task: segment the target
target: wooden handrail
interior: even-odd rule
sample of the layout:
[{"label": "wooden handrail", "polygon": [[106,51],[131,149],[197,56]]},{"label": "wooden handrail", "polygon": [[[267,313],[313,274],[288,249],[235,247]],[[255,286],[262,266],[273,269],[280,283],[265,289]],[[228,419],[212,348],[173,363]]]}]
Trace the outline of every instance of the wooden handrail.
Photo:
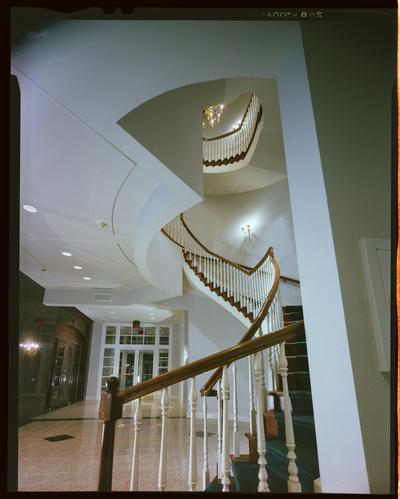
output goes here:
[{"label": "wooden handrail", "polygon": [[[275,274],[274,281],[262,308],[257,316],[249,328],[239,342],[239,345],[248,341],[251,339],[260,327],[266,316],[278,289],[280,276],[279,266],[277,264],[274,258],[272,258],[272,263],[275,269]],[[213,388],[215,384],[220,378],[222,375],[222,368],[218,368],[212,375],[209,379],[203,386],[199,392],[205,397]]]},{"label": "wooden handrail", "polygon": [[253,98],[254,98],[254,94],[252,94],[249,100],[249,102],[243,115],[240,125],[235,129],[229,132],[208,139],[203,137],[203,141],[207,142],[212,141],[213,141],[227,137],[234,134],[239,131],[240,131],[243,126],[245,120],[247,115]]},{"label": "wooden handrail", "polygon": [[286,282],[300,285],[300,281],[294,278],[289,277],[281,275],[280,278],[283,282]]},{"label": "wooden handrail", "polygon": [[257,352],[286,341],[299,335],[304,332],[304,322],[300,321],[285,327],[280,330],[234,346],[185,365],[121,391],[116,392],[115,399],[118,404],[124,404],[139,398],[172,385],[191,378],[220,366],[229,364],[236,360],[246,357]]},{"label": "wooden handrail", "polygon": [[232,261],[222,256],[217,254],[210,250],[202,243],[199,240],[193,233],[186,223],[183,217],[183,214],[180,214],[180,219],[182,224],[188,233],[199,245],[201,247],[208,253],[213,256],[238,269],[247,275],[251,275],[258,270],[258,269],[265,261],[270,255],[273,259],[273,255],[274,256],[272,247],[269,248],[259,262],[253,267],[247,267]]},{"label": "wooden handrail", "polygon": [[245,158],[252,144],[256,134],[257,129],[262,117],[263,113],[263,109],[261,105],[259,111],[257,115],[256,121],[252,136],[249,142],[247,149],[241,153],[236,155],[235,157],[226,158],[217,160],[203,160],[203,166],[208,167],[212,167],[230,164],[237,162]]}]

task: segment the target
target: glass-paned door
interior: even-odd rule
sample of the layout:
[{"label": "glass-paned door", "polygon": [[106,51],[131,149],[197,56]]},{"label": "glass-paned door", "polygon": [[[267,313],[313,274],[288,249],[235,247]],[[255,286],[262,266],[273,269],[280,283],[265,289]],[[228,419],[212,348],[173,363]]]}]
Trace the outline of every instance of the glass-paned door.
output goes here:
[{"label": "glass-paned door", "polygon": [[121,351],[120,354],[119,372],[120,384],[120,389],[125,389],[131,387],[135,382],[135,351]]},{"label": "glass-paned door", "polygon": [[140,351],[139,360],[139,369],[140,381],[142,382],[152,378],[153,377],[154,361],[154,351],[146,351],[142,350],[144,351]]},{"label": "glass-paned door", "polygon": [[53,409],[64,405],[70,402],[72,389],[74,382],[74,363],[73,363],[76,346],[75,344],[60,340],[57,345],[55,359],[52,376],[50,392],[49,408]]}]

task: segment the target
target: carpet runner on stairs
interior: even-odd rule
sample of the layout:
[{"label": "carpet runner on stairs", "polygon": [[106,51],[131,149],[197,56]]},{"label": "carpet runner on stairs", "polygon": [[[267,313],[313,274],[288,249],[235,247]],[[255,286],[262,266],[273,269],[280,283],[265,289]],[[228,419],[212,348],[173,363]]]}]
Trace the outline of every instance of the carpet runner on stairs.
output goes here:
[{"label": "carpet runner on stairs", "polygon": [[[302,493],[314,493],[314,480],[320,476],[319,471],[310,383],[305,336],[295,341],[288,341],[285,345],[285,351],[288,359],[289,369],[288,383],[292,409],[292,417],[296,446],[295,451],[297,459],[298,475],[302,488]],[[273,493],[288,493],[288,470],[287,449],[285,439],[285,432],[284,413],[277,408],[265,414],[266,427],[273,430],[271,434],[266,432],[266,453],[269,490]],[[234,479],[236,492],[247,493],[257,493],[259,467],[256,456],[241,456],[239,457],[231,457],[231,468]],[[303,319],[302,306],[283,307],[285,325],[298,321]],[[215,492],[222,491],[222,485],[217,482],[209,485],[207,492]],[[256,447],[256,435],[248,436],[253,442],[249,441],[250,447]],[[283,395],[281,391],[269,392],[275,395],[275,400],[279,400]]]}]

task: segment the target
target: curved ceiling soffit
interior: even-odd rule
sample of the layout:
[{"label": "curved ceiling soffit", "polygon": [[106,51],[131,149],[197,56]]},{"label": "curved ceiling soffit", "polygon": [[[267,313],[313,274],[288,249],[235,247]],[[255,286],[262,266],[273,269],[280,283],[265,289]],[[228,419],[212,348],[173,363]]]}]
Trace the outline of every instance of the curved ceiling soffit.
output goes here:
[{"label": "curved ceiling soffit", "polygon": [[[211,102],[224,101],[227,106],[243,94],[255,94],[259,99],[264,111],[255,133],[254,139],[245,158],[237,163],[205,168],[201,168],[203,173],[211,173],[215,179],[219,177],[218,173],[223,174],[224,182],[229,175],[236,175],[239,170],[252,165],[251,160],[256,151],[259,140],[264,141],[265,109],[270,109],[273,101],[273,108],[280,105],[274,102],[278,99],[276,92],[276,83],[275,79],[250,76],[246,77],[242,76],[233,78],[222,78],[214,80],[207,80],[180,86],[152,97],[127,113],[118,120],[118,124],[148,150],[152,150],[157,157],[157,145],[151,145],[152,138],[149,134],[143,137],[146,133],[140,129],[145,126],[146,109],[148,105],[148,117],[163,105],[162,98],[175,95],[175,97],[181,95],[183,100],[189,95],[201,109]],[[277,177],[273,168],[270,173],[267,168],[257,168],[257,186],[260,181],[260,175],[266,177],[261,180],[261,187],[268,185]],[[199,152],[198,157],[193,159],[202,162],[203,158],[202,148],[201,115],[199,112],[198,121],[199,135],[191,140],[197,141]],[[268,120],[268,130],[272,127],[281,133],[280,115],[278,120],[274,117],[272,123]],[[175,143],[171,142],[170,149],[174,148]],[[156,100],[159,107],[153,105]],[[248,173],[253,174],[254,167]],[[165,165],[162,157],[158,156]],[[155,137],[162,135],[157,133]],[[178,137],[174,137],[177,143]],[[256,188],[252,186],[250,190]]]},{"label": "curved ceiling soffit", "polygon": [[116,238],[116,243],[121,253],[130,264],[135,268],[137,268],[136,264],[131,258],[127,256],[120,243],[118,240],[118,236],[116,232],[116,223],[115,218],[116,204],[121,191],[124,185],[127,181],[130,176],[137,165],[135,161],[134,164],[130,169],[124,180],[122,182],[114,198],[113,205],[112,204],[111,223],[113,236]]}]

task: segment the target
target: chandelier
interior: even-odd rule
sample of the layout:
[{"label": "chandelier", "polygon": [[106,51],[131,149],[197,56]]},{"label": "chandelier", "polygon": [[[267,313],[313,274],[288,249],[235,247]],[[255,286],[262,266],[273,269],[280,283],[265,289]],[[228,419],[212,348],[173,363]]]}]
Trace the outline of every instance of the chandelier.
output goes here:
[{"label": "chandelier", "polygon": [[203,110],[202,117],[203,115],[203,119],[202,123],[204,129],[208,126],[212,127],[217,123],[219,122],[222,116],[224,107],[222,103],[218,105],[214,105],[210,106]]}]

